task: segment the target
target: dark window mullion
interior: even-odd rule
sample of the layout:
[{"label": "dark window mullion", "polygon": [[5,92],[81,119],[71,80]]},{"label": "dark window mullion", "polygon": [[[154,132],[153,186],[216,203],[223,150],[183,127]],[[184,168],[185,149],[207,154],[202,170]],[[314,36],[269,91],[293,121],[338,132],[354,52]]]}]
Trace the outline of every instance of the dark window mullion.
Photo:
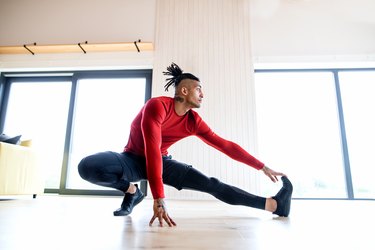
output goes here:
[{"label": "dark window mullion", "polygon": [[2,133],[4,129],[6,113],[8,100],[9,100],[10,87],[10,83],[9,79],[6,79],[2,74],[0,81],[1,80],[0,85],[1,83],[0,102],[0,133]]},{"label": "dark window mullion", "polygon": [[68,117],[66,127],[65,142],[64,149],[64,153],[61,171],[60,180],[59,193],[64,193],[64,192],[66,188],[67,175],[67,171],[69,159],[71,143],[72,132],[73,120],[75,101],[77,85],[77,81],[76,77],[73,76],[71,79],[71,92],[69,106]]},{"label": "dark window mullion", "polygon": [[340,130],[341,140],[342,150],[344,165],[344,170],[346,181],[347,190],[347,194],[349,199],[354,199],[354,195],[353,188],[352,178],[350,166],[350,161],[349,157],[347,141],[345,125],[343,109],[341,96],[340,85],[337,69],[333,71],[334,77],[335,85],[337,101]]}]

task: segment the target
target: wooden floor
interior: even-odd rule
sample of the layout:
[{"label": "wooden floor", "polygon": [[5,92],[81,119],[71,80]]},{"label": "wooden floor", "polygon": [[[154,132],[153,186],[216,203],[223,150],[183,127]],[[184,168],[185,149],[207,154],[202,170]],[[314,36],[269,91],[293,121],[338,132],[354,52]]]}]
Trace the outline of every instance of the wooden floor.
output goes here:
[{"label": "wooden floor", "polygon": [[17,197],[17,199],[0,199],[0,250],[44,249],[53,250],[63,249],[100,250],[125,249],[265,249],[296,249],[300,250],[313,249],[326,249],[375,250],[375,244],[375,215],[375,201],[331,201],[293,200],[290,218],[278,218],[267,212],[239,206],[231,206],[215,201],[167,201],[168,209],[178,226],[173,228],[154,226],[149,228],[148,223],[152,213],[152,200],[146,199],[135,208],[132,215],[127,217],[114,217],[112,213],[121,203],[121,197],[73,196],[42,195],[34,199],[27,197]]}]

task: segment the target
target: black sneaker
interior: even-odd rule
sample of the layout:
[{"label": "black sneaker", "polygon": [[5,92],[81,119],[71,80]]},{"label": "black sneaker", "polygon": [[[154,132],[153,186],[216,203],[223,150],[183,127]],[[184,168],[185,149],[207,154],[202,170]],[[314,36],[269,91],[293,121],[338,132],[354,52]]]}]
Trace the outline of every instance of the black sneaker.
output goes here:
[{"label": "black sneaker", "polygon": [[144,195],[138,187],[138,186],[139,185],[135,184],[136,188],[136,192],[134,194],[126,193],[120,208],[113,212],[114,214],[114,216],[124,216],[128,215],[132,212],[133,208],[143,200],[145,196]]},{"label": "black sneaker", "polygon": [[291,200],[293,189],[292,183],[290,181],[287,177],[283,176],[281,178],[283,182],[283,186],[277,194],[273,197],[272,198],[276,200],[277,204],[277,208],[275,212],[272,213],[280,216],[287,217],[288,217],[290,210]]}]

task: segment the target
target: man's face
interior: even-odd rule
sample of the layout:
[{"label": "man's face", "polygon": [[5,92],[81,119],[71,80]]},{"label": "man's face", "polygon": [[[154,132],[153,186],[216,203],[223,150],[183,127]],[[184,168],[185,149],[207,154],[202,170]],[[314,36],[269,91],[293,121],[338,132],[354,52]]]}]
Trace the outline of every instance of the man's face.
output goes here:
[{"label": "man's face", "polygon": [[185,99],[186,97],[186,102],[193,108],[199,108],[201,105],[203,97],[202,87],[199,81],[191,80],[189,80],[189,84],[187,86],[187,91],[188,89]]}]

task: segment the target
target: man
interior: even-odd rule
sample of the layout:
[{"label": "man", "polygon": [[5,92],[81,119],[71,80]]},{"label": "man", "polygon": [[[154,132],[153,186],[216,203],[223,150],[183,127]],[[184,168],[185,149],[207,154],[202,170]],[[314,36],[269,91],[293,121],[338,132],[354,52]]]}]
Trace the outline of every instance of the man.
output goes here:
[{"label": "man", "polygon": [[[203,95],[201,83],[197,77],[189,73],[184,73],[176,64],[172,63],[164,74],[170,77],[165,87],[166,92],[172,84],[175,88],[175,98],[165,97],[158,97],[149,99],[132,122],[129,140],[122,153],[104,152],[85,157],[80,163],[78,169],[82,178],[90,182],[103,186],[115,188],[125,193],[123,201],[120,208],[114,212],[114,216],[122,216],[130,214],[135,206],[145,197],[136,184],[130,183],[137,181],[147,179],[149,183],[154,200],[153,207],[154,214],[150,221],[150,227],[157,218],[161,227],[164,221],[170,226],[177,225],[167,212],[164,191],[164,184],[172,186],[179,190],[188,189],[209,193],[221,201],[234,205],[242,205],[266,210],[281,216],[289,216],[291,199],[293,188],[291,183],[283,173],[274,171],[248,153],[238,145],[233,142],[224,139],[215,134],[193,109],[201,106]],[[209,145],[221,151],[236,160],[260,170],[274,182],[278,181],[278,176],[282,176],[283,186],[275,196],[268,198],[260,197],[246,192],[236,187],[228,185],[215,178],[206,176],[191,166],[174,160],[168,154],[168,148],[179,140],[191,135],[195,135]]]}]

